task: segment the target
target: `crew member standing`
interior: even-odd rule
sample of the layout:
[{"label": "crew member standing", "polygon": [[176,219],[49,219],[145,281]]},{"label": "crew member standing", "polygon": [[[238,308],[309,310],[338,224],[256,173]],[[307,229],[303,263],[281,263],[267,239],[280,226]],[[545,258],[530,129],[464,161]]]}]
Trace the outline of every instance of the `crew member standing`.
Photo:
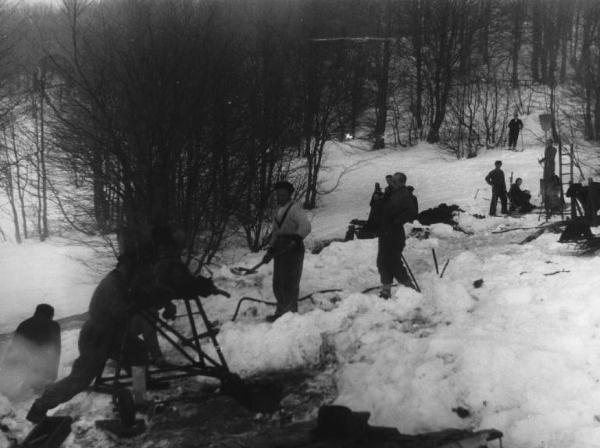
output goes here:
[{"label": "crew member standing", "polygon": [[507,192],[504,172],[501,170],[502,162],[498,160],[495,163],[495,169],[489,172],[485,179],[485,180],[492,188],[492,196],[490,204],[490,210],[489,212],[490,216],[496,216],[496,209],[498,197],[501,201],[501,211],[504,215],[508,213],[507,206]]},{"label": "crew member standing", "polygon": [[407,179],[405,173],[395,173],[392,178],[389,194],[385,198],[382,205],[381,217],[378,235],[378,243],[377,266],[380,275],[381,285],[380,297],[387,299],[391,297],[391,288],[394,278],[400,283],[408,287],[415,288],[404,266],[402,252],[405,246],[406,238],[403,224],[414,221],[417,215],[414,202],[405,184]]},{"label": "crew member standing", "polygon": [[311,232],[311,226],[306,214],[300,205],[294,202],[292,198],[294,187],[290,182],[280,181],[275,184],[274,189],[276,193],[278,207],[273,221],[272,236],[269,248],[262,261],[267,263],[274,258],[273,281],[273,291],[278,304],[275,314],[268,316],[266,321],[273,322],[286,312],[298,312],[299,286],[303,268],[304,250],[303,240]]}]

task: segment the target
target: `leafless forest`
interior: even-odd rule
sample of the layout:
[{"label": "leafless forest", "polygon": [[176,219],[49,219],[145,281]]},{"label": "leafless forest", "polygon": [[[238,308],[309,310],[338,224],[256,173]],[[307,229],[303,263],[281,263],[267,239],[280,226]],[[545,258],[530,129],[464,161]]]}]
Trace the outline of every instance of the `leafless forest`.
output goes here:
[{"label": "leafless forest", "polygon": [[587,0],[66,0],[58,8],[4,4],[0,9],[0,186],[5,194],[0,207],[11,219],[14,228],[2,230],[20,242],[29,237],[43,240],[59,229],[58,220],[87,234],[107,234],[126,227],[143,232],[152,225],[170,223],[185,230],[188,248],[207,262],[234,231],[244,236],[250,250],[262,248],[268,227],[269,195],[272,183],[284,177],[292,179],[306,208],[317,207],[324,146],[330,140],[362,139],[374,150],[390,146],[408,146],[422,140],[442,145],[461,157],[475,157],[480,150],[505,145],[507,123],[514,112],[527,113],[532,92],[547,91],[549,111],[555,111],[557,98],[575,104],[568,123],[571,134],[592,142],[600,139],[600,2]]}]

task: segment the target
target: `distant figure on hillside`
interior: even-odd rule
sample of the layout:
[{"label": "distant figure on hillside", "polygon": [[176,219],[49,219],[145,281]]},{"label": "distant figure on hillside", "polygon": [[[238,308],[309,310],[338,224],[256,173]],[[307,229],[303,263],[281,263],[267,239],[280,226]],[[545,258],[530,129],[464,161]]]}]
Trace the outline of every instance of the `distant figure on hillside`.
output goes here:
[{"label": "distant figure on hillside", "polygon": [[507,206],[507,197],[505,177],[504,172],[501,170],[502,162],[498,160],[495,163],[495,169],[489,172],[485,179],[485,180],[492,188],[492,199],[491,197],[489,216],[496,216],[496,208],[498,197],[501,201],[501,211],[504,215],[508,213]]},{"label": "distant figure on hillside", "polygon": [[510,211],[517,211],[521,213],[527,213],[533,209],[533,207],[530,202],[531,196],[530,192],[527,190],[521,190],[522,179],[518,177],[513,185],[512,183],[509,193],[511,203],[510,207]]},{"label": "distant figure on hillside", "polygon": [[55,381],[57,377],[61,350],[60,325],[53,320],[54,314],[54,308],[47,304],[39,304],[36,308],[34,315],[21,323],[15,331],[12,341],[5,354],[0,371],[0,391],[9,397],[18,398],[28,394],[37,392],[47,385]]},{"label": "distant figure on hillside", "polygon": [[300,205],[293,200],[294,185],[287,181],[279,181],[274,186],[278,206],[273,220],[272,235],[269,248],[263,258],[263,263],[268,263],[274,259],[273,276],[273,290],[277,303],[276,311],[273,315],[267,316],[267,322],[273,322],[287,312],[298,312],[299,289],[303,266],[305,248],[303,240],[311,232],[311,225],[306,214]]},{"label": "distant figure on hillside", "polygon": [[512,150],[516,150],[517,143],[520,131],[523,129],[523,122],[518,118],[518,114],[515,112],[513,119],[509,122],[508,126],[509,130],[508,147]]}]

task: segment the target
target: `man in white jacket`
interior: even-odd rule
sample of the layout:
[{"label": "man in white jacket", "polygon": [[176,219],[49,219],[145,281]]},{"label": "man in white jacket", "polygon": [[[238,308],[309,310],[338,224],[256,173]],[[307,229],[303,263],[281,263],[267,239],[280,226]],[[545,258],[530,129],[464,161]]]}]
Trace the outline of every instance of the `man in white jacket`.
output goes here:
[{"label": "man in white jacket", "polygon": [[268,321],[272,322],[287,312],[297,312],[298,307],[299,287],[303,267],[304,249],[303,239],[311,232],[311,226],[306,214],[300,205],[294,202],[292,198],[294,187],[290,182],[280,181],[275,184],[274,189],[276,193],[278,206],[273,222],[272,235],[268,250],[262,261],[267,263],[274,258],[273,285],[273,291],[278,304],[275,314],[267,317]]}]

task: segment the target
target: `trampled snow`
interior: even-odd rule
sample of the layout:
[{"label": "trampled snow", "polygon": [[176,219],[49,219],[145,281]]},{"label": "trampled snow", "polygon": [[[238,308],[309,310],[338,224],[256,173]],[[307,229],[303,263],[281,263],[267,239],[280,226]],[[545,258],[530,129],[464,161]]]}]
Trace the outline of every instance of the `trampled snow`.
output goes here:
[{"label": "trampled snow", "polygon": [[[480,218],[473,215],[487,215],[490,192],[483,179],[497,159],[503,160],[505,174],[523,178],[524,187],[532,190],[534,203],[539,203],[540,159],[544,146],[536,140],[535,116],[526,118],[525,152],[483,150],[476,159],[458,160],[431,145],[422,144],[410,149],[391,149],[375,152],[365,151],[358,145],[333,144],[328,148],[325,190],[333,185],[346,167],[338,189],[323,197],[320,206],[312,215],[313,231],[307,243],[343,237],[350,219],[365,219],[374,182],[384,183],[385,174],[403,170],[415,189],[422,210],[443,203],[461,205],[460,225],[470,236],[441,223],[431,226],[429,239],[409,238],[404,254],[423,292],[397,287],[391,300],[379,300],[377,289],[362,293],[380,282],[375,265],[376,240],[334,242],[317,254],[306,253],[301,295],[334,288],[341,291],[314,293],[314,302],[303,300],[298,315],[286,315],[271,325],[263,320],[274,308],[262,304],[246,303],[236,322],[230,322],[237,302],[244,295],[273,301],[270,283],[273,265],[262,266],[257,274],[241,277],[231,274],[229,266],[213,267],[215,283],[232,293],[232,299],[213,297],[204,300],[210,317],[223,323],[218,340],[231,369],[245,376],[272,371],[310,367],[319,370],[326,361],[335,371],[338,395],[335,402],[359,411],[371,411],[370,424],[397,427],[401,432],[414,433],[450,428],[497,428],[505,434],[505,445],[515,448],[576,448],[600,446],[600,282],[598,257],[578,257],[576,247],[558,243],[558,234],[547,233],[527,244],[518,244],[545,220],[536,213],[519,218]],[[0,263],[0,293],[5,311],[8,290],[34,305],[43,294],[36,283],[16,281],[15,262],[32,268],[13,251],[14,261]],[[94,418],[110,412],[106,397],[85,393],[58,410],[65,413],[77,407],[81,426],[92,425]],[[73,305],[73,312],[81,312],[81,303],[87,305],[91,292],[58,287],[48,279],[49,300]],[[30,401],[15,404],[12,409],[0,398],[0,418],[14,427],[19,437],[30,427],[23,418]],[[65,332],[61,374],[65,374],[76,355],[76,330]],[[249,254],[236,263],[252,267],[262,254]],[[449,259],[443,278],[435,273],[432,249],[436,252],[440,270]],[[67,283],[73,279],[56,266],[54,277]],[[97,280],[93,275],[80,273],[77,281],[92,284]],[[460,407],[470,411],[466,418],[459,417],[453,409]],[[77,437],[70,436],[67,446],[77,446]],[[424,227],[415,222],[405,228]]]}]

